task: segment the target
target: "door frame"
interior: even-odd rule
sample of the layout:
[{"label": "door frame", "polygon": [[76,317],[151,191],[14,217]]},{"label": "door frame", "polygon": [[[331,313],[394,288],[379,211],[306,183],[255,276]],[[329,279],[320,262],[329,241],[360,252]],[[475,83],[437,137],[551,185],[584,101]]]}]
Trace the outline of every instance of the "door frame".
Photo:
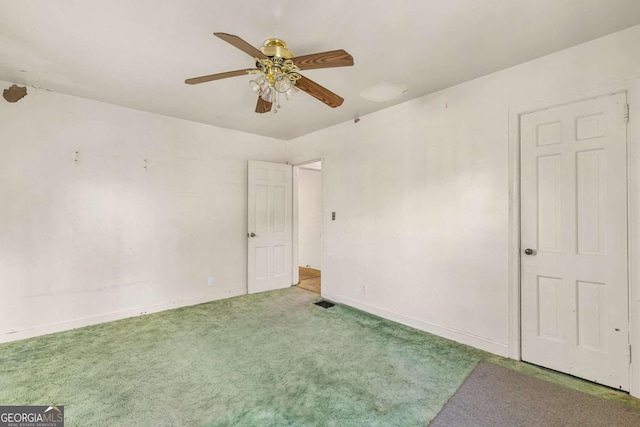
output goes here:
[{"label": "door frame", "polygon": [[[299,193],[299,171],[301,166],[317,162],[322,162],[321,174],[322,192],[321,198],[322,212],[321,218],[322,220],[322,228],[324,228],[325,212],[324,213],[325,195],[324,176],[322,172],[324,168],[324,161],[321,156],[291,164],[293,165],[292,207],[292,286],[297,285],[299,281]],[[322,236],[320,240],[321,248],[320,252],[321,260],[321,265],[324,265],[323,244],[324,234],[321,229]]]},{"label": "door frame", "polygon": [[521,292],[520,239],[521,226],[520,205],[520,117],[525,114],[619,93],[627,93],[627,102],[630,106],[629,119],[627,126],[627,175],[628,261],[629,315],[629,341],[635,353],[630,364],[630,394],[635,397],[640,397],[640,363],[633,363],[640,355],[640,257],[640,181],[640,77],[601,87],[563,95],[529,104],[508,108],[508,149],[509,215],[508,251],[509,291],[509,337],[510,357],[521,361]]}]

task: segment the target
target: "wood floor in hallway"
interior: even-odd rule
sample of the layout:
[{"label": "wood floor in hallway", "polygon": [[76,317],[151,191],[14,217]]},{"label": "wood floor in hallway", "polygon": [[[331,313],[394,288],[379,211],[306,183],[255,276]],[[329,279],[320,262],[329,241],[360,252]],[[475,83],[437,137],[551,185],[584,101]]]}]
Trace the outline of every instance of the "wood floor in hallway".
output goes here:
[{"label": "wood floor in hallway", "polygon": [[297,286],[300,288],[319,294],[321,293],[321,271],[315,269],[304,267],[299,267],[299,273],[300,281]]}]

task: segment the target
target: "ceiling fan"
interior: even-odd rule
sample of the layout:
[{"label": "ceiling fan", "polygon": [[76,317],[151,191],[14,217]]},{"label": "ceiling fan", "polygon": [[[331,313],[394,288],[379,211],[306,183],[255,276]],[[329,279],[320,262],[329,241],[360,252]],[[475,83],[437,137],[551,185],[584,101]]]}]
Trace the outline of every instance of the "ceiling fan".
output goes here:
[{"label": "ceiling fan", "polygon": [[232,77],[250,74],[256,74],[260,76],[250,82],[252,88],[258,95],[258,100],[255,112],[260,113],[270,112],[275,102],[274,112],[277,112],[279,96],[284,96],[288,99],[298,90],[304,91],[332,108],[340,106],[343,102],[343,98],[300,74],[302,70],[348,66],[353,66],[354,62],[352,56],[344,50],[336,50],[295,57],[287,48],[286,43],[280,39],[272,38],[266,40],[260,50],[254,47],[239,37],[234,35],[223,33],[213,33],[218,37],[253,57],[255,62],[255,68],[242,69],[187,79],[185,84],[197,84]]}]

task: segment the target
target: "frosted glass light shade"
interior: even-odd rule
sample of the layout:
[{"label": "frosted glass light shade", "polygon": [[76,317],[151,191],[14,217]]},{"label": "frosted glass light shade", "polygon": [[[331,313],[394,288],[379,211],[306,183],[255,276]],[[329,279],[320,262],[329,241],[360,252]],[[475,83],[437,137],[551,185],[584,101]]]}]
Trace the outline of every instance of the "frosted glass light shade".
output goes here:
[{"label": "frosted glass light shade", "polygon": [[275,100],[275,90],[271,87],[267,87],[260,96],[264,101],[273,103]]},{"label": "frosted glass light shade", "polygon": [[279,92],[280,93],[286,93],[292,86],[291,80],[286,76],[281,74],[275,78],[274,86],[275,90]]},{"label": "frosted glass light shade", "polygon": [[253,91],[259,95],[261,95],[265,90],[268,86],[268,82],[266,78],[264,76],[260,76],[254,80],[250,80],[249,84]]}]

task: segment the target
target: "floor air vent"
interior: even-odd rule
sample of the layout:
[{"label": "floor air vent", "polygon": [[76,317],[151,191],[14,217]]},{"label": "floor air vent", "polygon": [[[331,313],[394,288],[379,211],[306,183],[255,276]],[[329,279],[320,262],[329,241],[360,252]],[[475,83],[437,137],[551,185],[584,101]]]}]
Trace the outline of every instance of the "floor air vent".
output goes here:
[{"label": "floor air vent", "polygon": [[314,304],[326,309],[334,306],[336,304],[323,300],[319,301],[314,303]]}]

